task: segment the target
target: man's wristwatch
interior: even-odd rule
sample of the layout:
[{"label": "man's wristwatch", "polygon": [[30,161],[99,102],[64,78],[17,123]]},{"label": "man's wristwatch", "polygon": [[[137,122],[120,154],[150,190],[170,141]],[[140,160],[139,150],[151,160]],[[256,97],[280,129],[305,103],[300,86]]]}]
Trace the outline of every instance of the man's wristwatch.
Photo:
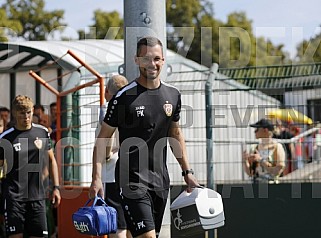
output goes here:
[{"label": "man's wristwatch", "polygon": [[60,191],[60,186],[58,185],[54,185],[53,188],[54,191],[56,189]]},{"label": "man's wristwatch", "polygon": [[194,173],[193,169],[187,169],[189,170],[182,171],[182,176],[184,176],[188,174],[194,174]]}]

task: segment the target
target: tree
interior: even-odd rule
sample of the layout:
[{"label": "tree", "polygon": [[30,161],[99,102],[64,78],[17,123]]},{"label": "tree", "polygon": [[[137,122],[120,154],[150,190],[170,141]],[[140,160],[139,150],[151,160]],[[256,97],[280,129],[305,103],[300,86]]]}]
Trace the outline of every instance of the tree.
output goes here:
[{"label": "tree", "polygon": [[205,65],[210,66],[214,55],[217,57],[217,53],[213,48],[217,46],[212,44],[213,40],[218,38],[218,30],[221,23],[213,18],[214,12],[212,3],[207,0],[192,0],[188,1],[180,0],[166,0],[167,24],[167,31],[168,39],[167,44],[169,48],[188,58]]},{"label": "tree", "polygon": [[248,19],[244,12],[238,12],[232,13],[228,16],[228,20],[225,24],[214,18],[214,9],[212,3],[207,0],[192,0],[188,1],[180,0],[166,0],[168,47],[180,54],[199,63],[209,66],[214,62],[219,63],[220,67],[241,67],[272,64],[281,64],[286,62],[287,56],[283,49],[283,45],[273,45],[272,42],[263,38],[256,38],[253,33],[252,26],[252,21]]},{"label": "tree", "polygon": [[245,12],[236,12],[230,14],[228,17],[228,21],[220,31],[220,40],[219,38],[220,45],[219,60],[220,66],[228,68],[233,67],[258,66],[271,65],[280,65],[286,63],[286,53],[281,49],[285,46],[281,45],[275,46],[270,40],[266,40],[262,37],[256,38],[253,33],[252,25],[252,21],[247,18]]},{"label": "tree", "polygon": [[[19,22],[22,26],[22,31],[17,32],[18,36],[30,41],[35,40],[46,40],[47,36],[54,31],[61,31],[60,25],[61,26],[65,25],[61,22],[64,15],[64,10],[57,10],[49,12],[44,10],[45,4],[44,0],[8,0],[0,7],[5,10],[7,16],[9,21]],[[9,25],[4,25],[5,27],[9,27]]]},{"label": "tree", "polygon": [[6,13],[5,9],[0,8],[0,27],[1,25],[0,32],[0,42],[4,42],[8,41],[8,35],[18,34],[18,33],[22,32],[22,25],[19,21],[13,20],[9,20]]},{"label": "tree", "polygon": [[297,49],[297,53],[298,61],[301,63],[312,63],[321,62],[321,32],[320,32],[310,39],[309,41],[305,40],[298,45]]},{"label": "tree", "polygon": [[89,34],[85,34],[85,32],[83,31],[78,31],[79,37],[79,39],[86,39],[90,38],[97,39],[122,39],[124,36],[123,27],[124,23],[119,14],[117,11],[109,12],[105,12],[100,10],[96,10],[94,13],[94,20],[95,22],[91,27]]}]

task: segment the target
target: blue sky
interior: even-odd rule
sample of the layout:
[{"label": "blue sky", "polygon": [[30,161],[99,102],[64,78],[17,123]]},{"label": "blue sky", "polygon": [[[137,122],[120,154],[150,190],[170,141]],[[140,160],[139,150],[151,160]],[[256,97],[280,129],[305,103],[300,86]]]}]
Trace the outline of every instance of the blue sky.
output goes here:
[{"label": "blue sky", "polygon": [[259,0],[255,1],[251,0],[213,0],[214,3],[215,17],[226,22],[228,14],[235,11],[242,11],[246,12],[247,17],[253,21],[253,28],[257,35],[258,36],[268,37],[275,44],[285,44],[285,49],[293,54],[297,44],[304,39],[308,39],[321,31],[319,27],[321,24],[320,12],[321,6],[321,0],[308,0],[304,1],[300,0]]},{"label": "blue sky", "polygon": [[[215,17],[226,23],[228,13],[229,14],[236,11],[242,11],[246,12],[248,18],[252,20],[254,30],[258,36],[268,37],[274,44],[284,44],[286,50],[293,54],[296,44],[304,39],[308,39],[321,30],[317,28],[321,25],[321,19],[320,14],[321,4],[321,0],[255,0],[211,0],[214,4]],[[93,14],[94,10],[99,9],[106,11],[118,10],[123,15],[123,0],[68,0],[64,1],[56,0],[46,0],[46,9],[50,10],[57,9],[65,9],[65,21],[72,30],[67,34],[75,36],[78,29],[83,29],[87,26],[93,24]]]}]

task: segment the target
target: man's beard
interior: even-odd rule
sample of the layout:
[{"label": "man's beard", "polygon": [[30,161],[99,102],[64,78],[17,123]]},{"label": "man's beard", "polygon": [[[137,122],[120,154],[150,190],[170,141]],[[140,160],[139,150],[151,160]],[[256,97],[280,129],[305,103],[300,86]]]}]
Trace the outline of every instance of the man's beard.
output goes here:
[{"label": "man's beard", "polygon": [[140,74],[144,76],[146,79],[151,80],[156,80],[154,79],[158,78],[159,74],[160,74],[160,70],[157,69],[157,72],[154,74],[148,74],[148,69],[144,68],[140,68]]}]

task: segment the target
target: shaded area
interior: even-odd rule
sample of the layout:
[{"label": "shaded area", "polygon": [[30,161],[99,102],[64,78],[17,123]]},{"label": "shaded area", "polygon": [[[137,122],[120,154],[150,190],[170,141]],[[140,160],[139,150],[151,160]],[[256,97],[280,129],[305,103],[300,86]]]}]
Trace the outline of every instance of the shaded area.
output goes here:
[{"label": "shaded area", "polygon": [[320,210],[321,210],[321,183],[312,183],[296,184],[291,184],[266,185],[258,184],[242,184],[218,185],[217,189],[222,195],[226,220],[225,226],[218,230],[218,238],[258,238],[280,238],[290,237],[293,238],[310,238],[319,237],[321,230],[319,223],[321,216]]}]

